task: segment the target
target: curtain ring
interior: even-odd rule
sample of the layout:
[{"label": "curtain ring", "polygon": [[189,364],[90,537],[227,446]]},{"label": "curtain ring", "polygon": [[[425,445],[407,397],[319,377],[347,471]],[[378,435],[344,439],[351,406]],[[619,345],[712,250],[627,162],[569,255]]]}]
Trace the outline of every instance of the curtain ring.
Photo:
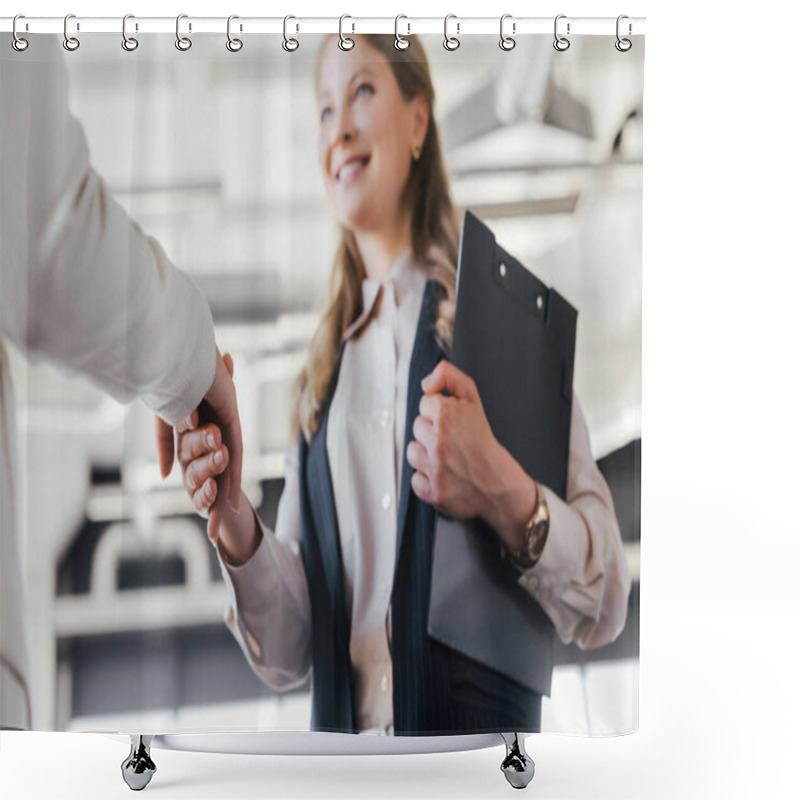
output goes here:
[{"label": "curtain ring", "polygon": [[27,49],[29,43],[27,39],[20,37],[17,31],[17,23],[19,19],[24,19],[25,15],[18,14],[13,18],[12,31],[13,34],[12,45],[15,51],[22,52]]},{"label": "curtain ring", "polygon": [[[560,52],[566,51],[570,46],[570,41],[565,37],[559,36],[558,29],[558,24],[560,19],[567,19],[566,15],[560,14],[555,17],[554,28],[554,37],[555,37],[553,45],[556,50]],[[570,30],[570,24],[568,21],[567,26],[567,33],[569,36]]]},{"label": "curtain ring", "polygon": [[226,48],[231,52],[237,52],[241,50],[243,46],[242,40],[231,35],[231,22],[235,19],[239,19],[238,15],[230,15],[227,21],[227,37]]},{"label": "curtain ring", "polygon": [[291,15],[287,15],[284,19],[283,32],[283,36],[284,40],[282,44],[283,49],[288,52],[293,52],[298,49],[299,45],[298,39],[289,37],[287,32],[289,20],[293,20],[297,18]]},{"label": "curtain ring", "polygon": [[[139,44],[138,39],[127,35],[127,21],[134,18],[133,14],[128,14],[123,17],[122,28],[122,40],[121,45],[124,50],[131,52],[137,49]],[[136,27],[138,31],[138,25]]]},{"label": "curtain ring", "polygon": [[[355,45],[354,39],[344,36],[343,31],[343,24],[345,19],[352,19],[351,15],[345,14],[340,17],[339,24],[339,37],[340,37],[338,45],[341,50],[346,51],[352,50]],[[356,24],[352,23],[352,28],[354,33],[355,25]]]},{"label": "curtain ring", "polygon": [[[188,14],[179,14],[176,19],[176,38],[175,45],[178,50],[184,52],[190,49],[192,45],[192,40],[187,36],[183,36],[180,31],[180,23],[182,19],[188,18]],[[191,31],[191,22],[188,29]]]},{"label": "curtain ring", "polygon": [[[501,17],[500,24],[500,40],[499,45],[502,50],[507,51],[513,50],[516,44],[515,39],[511,36],[507,36],[504,32],[504,24],[506,19],[512,18],[512,14],[505,14]],[[512,33],[516,35],[516,23],[512,22]]]},{"label": "curtain ring", "polygon": [[[623,19],[629,19],[628,15],[621,15],[617,18],[616,25],[616,38],[615,47],[620,52],[626,52],[631,49],[632,43],[630,39],[626,38],[621,38],[620,33],[620,24]],[[628,35],[632,34],[632,25],[628,22]]]},{"label": "curtain ring", "polygon": [[[458,36],[452,37],[448,35],[448,24],[450,19],[457,19],[456,14],[449,14],[445,17],[444,26],[444,38],[443,45],[445,49],[452,52],[458,49],[460,45],[460,40],[456,37]],[[456,34],[460,33],[460,22],[456,22]]]},{"label": "curtain ring", "polygon": [[77,50],[80,45],[80,41],[75,37],[69,36],[68,29],[68,23],[71,18],[75,18],[76,14],[67,14],[64,19],[64,36],[63,47],[70,52]]},{"label": "curtain ring", "polygon": [[[410,45],[409,39],[399,34],[399,21],[402,19],[408,19],[406,15],[398,15],[395,19],[395,39],[394,46],[399,51],[407,50]],[[410,35],[410,23],[407,23],[408,31],[408,35]]]}]

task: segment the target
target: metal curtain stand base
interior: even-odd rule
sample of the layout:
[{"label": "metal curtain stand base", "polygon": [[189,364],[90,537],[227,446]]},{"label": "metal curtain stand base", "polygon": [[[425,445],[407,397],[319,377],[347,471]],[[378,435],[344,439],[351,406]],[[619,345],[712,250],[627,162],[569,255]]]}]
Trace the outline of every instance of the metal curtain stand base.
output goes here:
[{"label": "metal curtain stand base", "polygon": [[123,778],[131,789],[137,791],[144,789],[149,783],[157,768],[150,756],[150,744],[154,735],[131,735],[131,751],[121,766]]},{"label": "metal curtain stand base", "polygon": [[506,747],[506,756],[501,765],[501,769],[510,785],[518,789],[525,789],[534,776],[535,766],[533,759],[526,753],[524,745],[524,735],[515,733],[506,734],[502,734]]},{"label": "metal curtain stand base", "polygon": [[[130,753],[121,766],[123,778],[132,790],[139,791],[145,788],[149,783],[157,769],[150,755],[150,745],[154,737],[153,735],[130,735],[131,743]],[[501,734],[506,746],[506,756],[500,767],[507,780],[512,787],[519,789],[527,787],[534,775],[535,767],[534,762],[525,751],[523,735],[515,733]]]}]

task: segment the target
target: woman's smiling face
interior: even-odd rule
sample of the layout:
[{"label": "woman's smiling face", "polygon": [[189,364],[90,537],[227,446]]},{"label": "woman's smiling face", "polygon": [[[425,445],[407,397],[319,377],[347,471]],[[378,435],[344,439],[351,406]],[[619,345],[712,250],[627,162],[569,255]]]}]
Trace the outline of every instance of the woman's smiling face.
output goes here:
[{"label": "woman's smiling face", "polygon": [[362,40],[357,43],[355,52],[341,52],[334,37],[324,43],[318,66],[317,93],[319,117],[319,157],[327,193],[339,222],[355,232],[371,232],[385,230],[402,219],[401,201],[411,168],[413,145],[422,145],[428,114],[420,114],[421,97],[408,101],[403,97],[389,63],[381,53]]}]

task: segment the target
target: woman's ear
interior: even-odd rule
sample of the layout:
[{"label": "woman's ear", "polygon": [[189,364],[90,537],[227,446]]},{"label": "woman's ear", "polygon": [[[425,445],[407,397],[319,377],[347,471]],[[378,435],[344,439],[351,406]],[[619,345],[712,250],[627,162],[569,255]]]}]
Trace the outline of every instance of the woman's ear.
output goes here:
[{"label": "woman's ear", "polygon": [[420,93],[411,100],[413,115],[413,141],[421,147],[426,139],[430,115],[430,110],[428,102],[424,95]]}]

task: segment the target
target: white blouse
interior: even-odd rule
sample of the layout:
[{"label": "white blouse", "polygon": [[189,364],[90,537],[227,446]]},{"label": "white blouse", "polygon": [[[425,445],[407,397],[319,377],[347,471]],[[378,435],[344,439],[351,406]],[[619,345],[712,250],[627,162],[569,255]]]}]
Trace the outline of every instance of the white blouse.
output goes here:
[{"label": "white blouse", "polygon": [[[409,250],[395,263],[386,281],[363,280],[363,315],[347,330],[337,386],[331,403],[326,444],[341,542],[347,610],[351,620],[350,653],[354,678],[356,725],[361,732],[393,733],[390,600],[395,562],[397,503],[403,463],[409,365],[427,276],[425,268],[415,263]],[[573,403],[566,502],[544,487],[551,518],[549,539],[538,564],[520,576],[519,583],[535,597],[552,620],[561,639],[588,648],[612,641],[624,627],[630,582],[610,491],[591,455],[586,424],[577,399]],[[274,533],[262,525],[264,539],[245,565],[231,566],[217,550],[228,592],[224,619],[257,676],[275,689],[290,689],[304,682],[311,668],[310,603],[300,548],[302,529],[299,498],[298,454],[293,447],[286,454],[285,487],[279,503]]]}]

